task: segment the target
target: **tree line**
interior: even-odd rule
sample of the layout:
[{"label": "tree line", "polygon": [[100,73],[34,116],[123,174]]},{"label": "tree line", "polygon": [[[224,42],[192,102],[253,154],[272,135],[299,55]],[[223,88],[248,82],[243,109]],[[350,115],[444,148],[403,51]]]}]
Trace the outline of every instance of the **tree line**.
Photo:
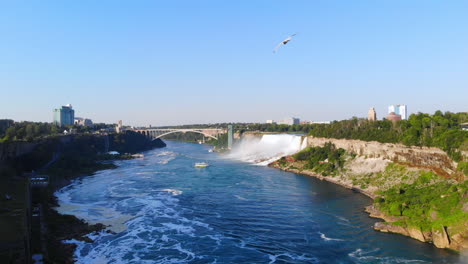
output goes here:
[{"label": "tree line", "polygon": [[394,121],[385,120],[379,121],[370,121],[363,119],[354,118],[350,120],[336,121],[329,124],[317,124],[310,130],[309,135],[317,137],[335,138],[342,139],[355,139],[367,141],[377,141],[383,143],[402,143],[409,146],[418,146],[437,147],[442,149],[451,155],[458,162],[461,158],[460,150],[468,150],[468,131],[462,130],[461,124],[468,121],[468,113],[464,112],[456,113],[436,111],[433,115],[422,113],[412,114],[408,120]]},{"label": "tree line", "polygon": [[17,141],[32,141],[46,137],[51,136],[56,136],[62,134],[65,130],[70,131],[72,129],[78,133],[91,133],[97,130],[116,126],[114,124],[110,124],[98,123],[93,125],[93,127],[89,127],[74,125],[68,125],[62,127],[52,123],[40,122],[31,122],[27,121],[21,122],[15,122],[12,120],[4,119],[0,121],[0,143],[4,142]]}]

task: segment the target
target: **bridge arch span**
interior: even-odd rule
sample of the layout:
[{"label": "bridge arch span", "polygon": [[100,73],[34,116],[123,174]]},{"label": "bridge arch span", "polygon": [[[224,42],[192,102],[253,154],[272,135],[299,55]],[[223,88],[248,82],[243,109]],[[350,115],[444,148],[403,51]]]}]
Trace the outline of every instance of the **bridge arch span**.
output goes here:
[{"label": "bridge arch span", "polygon": [[171,131],[161,134],[162,135],[158,135],[153,139],[157,139],[163,137],[163,136],[175,133],[184,133],[191,132],[201,134],[203,135],[214,139],[217,140],[218,138],[214,136],[200,131],[194,130],[188,130],[190,131],[182,130],[173,130],[175,131]]}]

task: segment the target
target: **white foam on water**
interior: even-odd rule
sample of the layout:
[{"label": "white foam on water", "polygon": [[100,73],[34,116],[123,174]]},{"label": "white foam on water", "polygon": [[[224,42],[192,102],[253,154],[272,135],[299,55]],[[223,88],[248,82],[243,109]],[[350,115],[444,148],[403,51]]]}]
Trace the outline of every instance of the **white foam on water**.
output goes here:
[{"label": "white foam on water", "polygon": [[166,164],[175,159],[177,155],[177,153],[169,151],[163,151],[155,155],[157,158],[157,163],[162,164]]},{"label": "white foam on water", "polygon": [[179,190],[173,189],[162,189],[162,191],[168,192],[175,196],[180,195],[184,192]]},{"label": "white foam on water", "polygon": [[60,206],[55,208],[56,211],[61,214],[70,214],[76,216],[77,218],[85,220],[88,224],[95,224],[100,223],[106,226],[106,228],[112,231],[117,233],[122,232],[126,230],[125,222],[133,218],[133,216],[121,213],[114,208],[110,208],[105,205],[99,202],[97,203],[80,204],[71,202],[70,194],[61,194],[63,195],[58,195],[58,199]]},{"label": "white foam on water", "polygon": [[319,232],[317,233],[321,235],[320,236],[323,240],[328,241],[345,241],[342,239],[330,238],[326,236],[326,235],[321,232]]},{"label": "white foam on water", "polygon": [[272,264],[276,262],[276,261],[280,261],[282,263],[287,263],[290,261],[286,261],[282,259],[298,260],[304,263],[319,263],[319,261],[317,258],[313,257],[307,257],[304,255],[300,255],[289,253],[281,253],[279,254],[271,255],[270,253],[269,257],[270,261],[269,264]]},{"label": "white foam on water", "polygon": [[347,255],[357,261],[357,263],[379,263],[383,264],[404,263],[430,263],[425,261],[419,260],[411,260],[395,257],[381,257],[373,255],[373,253],[375,253],[380,250],[378,248],[366,251],[363,250],[359,248]]},{"label": "white foam on water", "polygon": [[[118,234],[98,234],[94,233],[87,235],[96,242],[90,243],[71,240],[66,242],[76,244],[78,248],[75,252],[77,259],[77,263],[97,264],[104,263],[186,263],[194,259],[200,259],[204,256],[198,256],[178,242],[181,235],[195,237],[195,232],[200,229],[209,231],[213,229],[209,225],[198,220],[188,219],[182,216],[183,209],[177,207],[179,201],[176,197],[183,192],[173,189],[160,189],[145,197],[140,196],[128,197],[110,206],[108,213],[115,217],[116,208],[120,207],[137,209],[138,211],[123,223],[127,229]],[[141,258],[146,254],[155,254],[162,250],[176,250],[178,254],[173,253],[168,255],[161,254],[158,259],[145,260]],[[218,246],[222,237],[212,236]],[[63,194],[64,200],[70,202],[70,195]],[[89,216],[83,215],[86,221],[90,220]],[[100,215],[98,222],[105,222]],[[126,184],[121,183],[123,189]],[[160,220],[154,221],[155,217]],[[80,212],[73,212],[75,215]],[[118,191],[118,188],[113,191]]]},{"label": "white foam on water", "polygon": [[239,200],[249,200],[243,197],[238,195],[234,195],[234,197],[235,197]]},{"label": "white foam on water", "polygon": [[232,147],[234,148],[228,156],[230,158],[252,163],[258,165],[265,166],[279,159],[284,156],[295,154],[308,144],[303,142],[301,136],[286,134],[271,134],[269,135],[264,135],[260,138],[245,138]]},{"label": "white foam on water", "polygon": [[161,232],[164,232],[168,230],[174,230],[178,233],[193,234],[193,233],[195,230],[192,226],[188,226],[180,224],[168,223],[162,223],[162,226],[166,227],[166,230],[162,229]]},{"label": "white foam on water", "polygon": [[217,234],[215,235],[206,235],[201,237],[206,237],[211,239],[215,241],[218,246],[221,245],[221,242],[224,238],[225,240],[225,237],[221,235]]}]

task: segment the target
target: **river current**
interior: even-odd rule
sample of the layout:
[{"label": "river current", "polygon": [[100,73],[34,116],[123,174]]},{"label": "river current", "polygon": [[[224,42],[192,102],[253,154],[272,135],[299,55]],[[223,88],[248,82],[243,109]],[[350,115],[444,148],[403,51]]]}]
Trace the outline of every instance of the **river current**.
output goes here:
[{"label": "river current", "polygon": [[[372,202],[369,198],[339,186],[313,178],[233,159],[223,155],[208,152],[209,146],[181,142],[167,141],[167,147],[146,152],[144,158],[117,162],[118,169],[100,171],[94,175],[81,178],[57,192],[60,206],[57,211],[66,214],[72,214],[91,223],[105,223],[112,232],[101,232],[88,235],[95,242],[89,243],[72,240],[65,242],[77,244],[76,257],[78,263],[455,263],[460,261],[456,254],[403,236],[376,232],[371,228],[377,220],[369,218],[363,209]],[[206,168],[195,168],[194,163],[203,161],[211,164]]]}]

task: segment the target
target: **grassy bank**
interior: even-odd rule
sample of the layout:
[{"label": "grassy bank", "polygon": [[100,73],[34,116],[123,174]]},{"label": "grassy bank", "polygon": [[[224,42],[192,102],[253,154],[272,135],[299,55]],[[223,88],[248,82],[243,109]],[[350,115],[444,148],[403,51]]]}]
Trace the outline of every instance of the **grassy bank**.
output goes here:
[{"label": "grassy bank", "polygon": [[[337,149],[333,144],[328,143],[321,147],[309,147],[292,156],[284,157],[271,165],[285,170],[317,177],[350,188],[358,190],[374,199],[374,210],[379,211],[372,215],[386,220],[385,229],[378,229],[387,232],[393,232],[411,236],[423,241],[431,242],[441,237],[447,241],[443,243],[437,240],[436,247],[446,247],[458,250],[466,246],[468,237],[468,182],[443,178],[431,171],[409,167],[381,159],[360,157],[341,149]],[[417,230],[417,235],[412,231]]]},{"label": "grassy bank", "polygon": [[420,172],[419,177],[412,184],[401,183],[378,193],[380,196],[376,201],[376,207],[388,215],[400,217],[400,219],[392,224],[417,228],[424,232],[443,227],[458,227],[459,231],[463,231],[459,229],[468,223],[468,212],[463,209],[464,205],[468,203],[468,181],[460,183],[453,181],[449,181],[442,179],[431,172]]}]

